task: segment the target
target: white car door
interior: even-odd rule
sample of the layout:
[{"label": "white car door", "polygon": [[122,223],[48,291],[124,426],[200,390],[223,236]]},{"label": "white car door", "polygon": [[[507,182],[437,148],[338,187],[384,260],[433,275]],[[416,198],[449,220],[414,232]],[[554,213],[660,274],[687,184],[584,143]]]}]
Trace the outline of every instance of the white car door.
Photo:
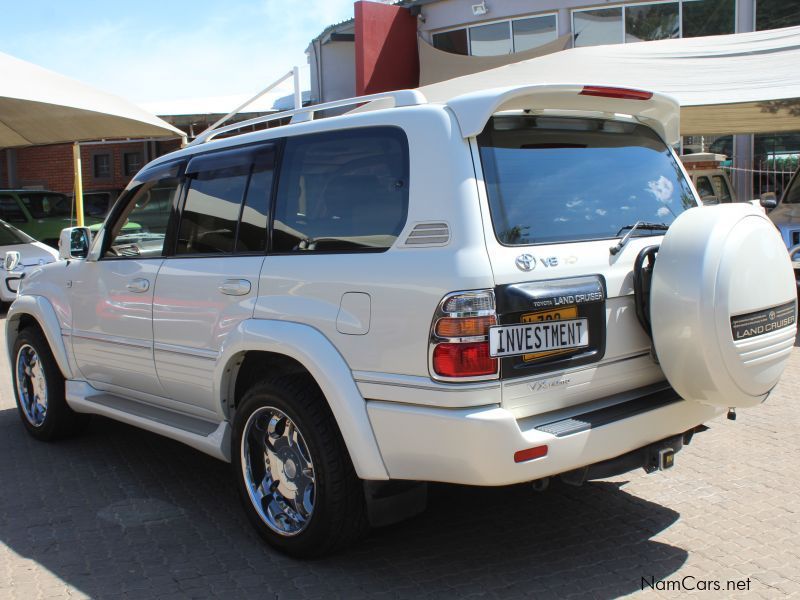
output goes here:
[{"label": "white car door", "polygon": [[252,317],[258,292],[259,273],[265,256],[268,207],[271,199],[275,153],[273,143],[200,155],[191,160],[186,171],[186,193],[181,210],[174,253],[166,257],[156,280],[153,314],[155,361],[158,377],[168,397],[182,406],[186,411],[201,415],[221,414],[218,400],[213,397],[213,372],[219,352],[226,337],[241,321]]},{"label": "white car door", "polygon": [[[156,276],[163,261],[164,242],[171,211],[171,205],[179,186],[178,165],[174,164],[141,175],[127,195],[128,201],[116,214],[106,231],[98,260],[72,261],[68,267],[72,314],[72,347],[78,367],[88,382],[96,388],[127,396],[138,397],[142,395],[163,396],[164,392],[158,380],[153,360],[152,303]],[[152,210],[155,205],[163,206],[162,210]]]}]

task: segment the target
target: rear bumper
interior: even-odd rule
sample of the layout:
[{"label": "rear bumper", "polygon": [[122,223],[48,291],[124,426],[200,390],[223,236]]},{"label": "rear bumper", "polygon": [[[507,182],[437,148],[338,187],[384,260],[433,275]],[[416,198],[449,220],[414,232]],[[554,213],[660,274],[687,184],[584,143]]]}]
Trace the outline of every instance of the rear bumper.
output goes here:
[{"label": "rear bumper", "polygon": [[[471,485],[492,486],[520,483],[567,472],[620,456],[666,438],[686,432],[719,414],[719,409],[678,398],[673,390],[662,388],[633,398],[628,397],[615,404],[611,398],[594,404],[583,413],[569,416],[533,417],[517,420],[508,410],[495,406],[467,409],[443,409],[374,401],[367,402],[367,410],[390,478],[446,482]],[[515,452],[542,445],[548,445],[547,455],[527,462],[515,463]]]}]

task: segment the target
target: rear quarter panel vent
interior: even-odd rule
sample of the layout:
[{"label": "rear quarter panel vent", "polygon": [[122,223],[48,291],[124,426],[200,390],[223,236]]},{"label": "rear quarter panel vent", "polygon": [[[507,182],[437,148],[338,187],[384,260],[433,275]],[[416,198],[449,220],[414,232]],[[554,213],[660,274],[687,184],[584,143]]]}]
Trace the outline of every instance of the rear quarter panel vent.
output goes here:
[{"label": "rear quarter panel vent", "polygon": [[404,245],[408,247],[433,246],[442,246],[448,244],[450,240],[450,233],[449,224],[442,222],[426,222],[416,224],[406,239]]}]

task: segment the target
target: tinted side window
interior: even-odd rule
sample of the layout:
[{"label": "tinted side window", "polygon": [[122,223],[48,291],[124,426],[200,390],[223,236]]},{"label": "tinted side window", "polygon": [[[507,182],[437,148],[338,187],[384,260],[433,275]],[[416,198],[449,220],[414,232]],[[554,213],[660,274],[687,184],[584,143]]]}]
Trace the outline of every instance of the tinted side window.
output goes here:
[{"label": "tinted side window", "polygon": [[154,172],[150,178],[146,178],[128,195],[129,199],[124,209],[110,230],[110,243],[103,258],[141,258],[158,257],[163,255],[165,237],[169,222],[172,203],[179,187],[178,165]]},{"label": "tinted side window", "polygon": [[256,148],[244,148],[198,156],[191,161],[187,169],[187,194],[181,217],[176,250],[176,254],[227,254],[235,252],[259,252],[265,250],[268,207],[271,193],[274,162],[274,152],[272,146]]},{"label": "tinted side window", "polygon": [[27,220],[22,210],[17,203],[16,199],[12,196],[4,195],[0,195],[0,218],[5,221],[12,223],[26,223]]},{"label": "tinted side window", "polygon": [[191,178],[184,208],[182,214],[176,250],[176,254],[217,253],[229,253],[233,251],[237,221],[248,178],[247,169],[242,166],[202,172]]},{"label": "tinted side window", "polygon": [[712,180],[715,191],[715,195],[719,198],[721,203],[730,203],[732,200],[731,194],[727,183],[723,177],[718,175],[713,175]]},{"label": "tinted side window", "polygon": [[402,229],[407,217],[409,176],[407,139],[401,129],[391,127],[369,128],[307,135],[288,139],[285,147],[275,211],[272,245],[273,252],[384,250],[391,246]]}]

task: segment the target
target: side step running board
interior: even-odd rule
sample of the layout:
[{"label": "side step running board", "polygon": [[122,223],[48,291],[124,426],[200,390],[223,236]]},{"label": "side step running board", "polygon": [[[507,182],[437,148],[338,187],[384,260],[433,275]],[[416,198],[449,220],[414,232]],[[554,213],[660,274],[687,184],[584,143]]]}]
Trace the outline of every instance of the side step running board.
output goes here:
[{"label": "side step running board", "polygon": [[85,382],[66,381],[66,399],[69,406],[77,412],[97,414],[153,432],[183,443],[221,460],[230,462],[230,424],[226,421],[217,424],[188,415],[178,413],[148,404],[131,400],[94,389]]}]

